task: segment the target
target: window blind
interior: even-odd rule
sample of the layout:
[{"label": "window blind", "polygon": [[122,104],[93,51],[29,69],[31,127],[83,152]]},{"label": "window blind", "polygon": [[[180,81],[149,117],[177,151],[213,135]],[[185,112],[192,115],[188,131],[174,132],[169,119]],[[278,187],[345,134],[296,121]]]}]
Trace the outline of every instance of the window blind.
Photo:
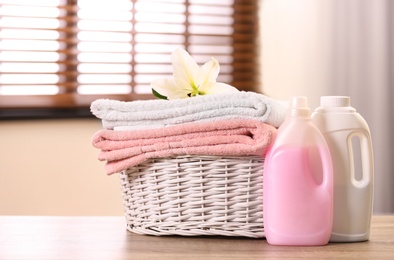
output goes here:
[{"label": "window blind", "polygon": [[257,29],[258,23],[258,0],[110,0],[0,0],[0,108],[6,109],[19,108],[65,108],[88,107],[92,101],[98,98],[113,98],[121,100],[129,100],[153,98],[149,84],[153,79],[171,76],[172,72],[170,53],[177,48],[185,48],[200,65],[214,57],[220,61],[221,69],[218,81],[226,82],[242,90],[255,90],[259,83]]}]

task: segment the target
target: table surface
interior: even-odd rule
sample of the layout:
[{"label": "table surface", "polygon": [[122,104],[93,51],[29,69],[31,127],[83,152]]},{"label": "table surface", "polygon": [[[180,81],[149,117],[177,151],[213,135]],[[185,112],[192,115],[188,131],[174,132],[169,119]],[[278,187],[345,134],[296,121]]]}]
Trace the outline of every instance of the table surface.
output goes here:
[{"label": "table surface", "polygon": [[131,233],[125,229],[125,219],[121,217],[52,217],[30,216],[0,216],[0,259],[108,259],[112,260],[119,259],[246,259],[291,259],[302,258],[325,259],[329,258],[336,259],[394,259],[394,215],[388,216],[373,216],[370,240],[365,242],[349,243],[331,243],[325,246],[311,247],[271,246],[263,239],[227,237],[192,237],[166,236],[158,237]]}]

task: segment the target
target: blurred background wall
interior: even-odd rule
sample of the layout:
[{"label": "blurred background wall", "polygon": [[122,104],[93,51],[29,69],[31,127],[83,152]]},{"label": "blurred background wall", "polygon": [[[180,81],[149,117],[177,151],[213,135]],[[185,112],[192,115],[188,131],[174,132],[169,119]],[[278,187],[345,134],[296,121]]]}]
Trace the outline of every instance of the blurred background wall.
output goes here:
[{"label": "blurred background wall", "polygon": [[[394,162],[392,158],[394,143],[393,135],[394,131],[393,105],[394,73],[394,3],[390,0],[297,0],[261,0],[260,21],[260,34],[263,93],[278,99],[286,99],[293,95],[307,95],[312,110],[318,106],[320,95],[351,95],[352,104],[363,116],[369,124],[373,140],[375,160],[375,213],[394,212]],[[97,160],[98,151],[91,146],[90,141],[93,134],[101,128],[100,121],[95,119],[53,119],[49,120],[28,120],[0,121],[0,214],[4,215],[123,215],[123,209],[118,176],[106,176],[102,163]]]},{"label": "blurred background wall", "polygon": [[92,147],[90,142],[93,134],[101,128],[100,120],[90,119],[61,119],[57,120],[20,120],[0,122],[0,215],[123,215],[123,208],[118,175],[107,176],[104,170],[104,163],[97,161],[98,150]]},{"label": "blurred background wall", "polygon": [[394,1],[388,0],[324,0],[320,1],[308,0],[289,1],[285,0],[264,0],[260,11],[261,23],[262,54],[261,58],[262,68],[263,89],[266,94],[276,98],[287,99],[293,95],[302,95],[307,96],[312,109],[317,108],[321,95],[346,95],[351,97],[351,103],[368,122],[371,132],[374,149],[375,169],[375,186],[374,209],[376,213],[394,212],[394,163],[392,157],[394,153],[394,42]]}]

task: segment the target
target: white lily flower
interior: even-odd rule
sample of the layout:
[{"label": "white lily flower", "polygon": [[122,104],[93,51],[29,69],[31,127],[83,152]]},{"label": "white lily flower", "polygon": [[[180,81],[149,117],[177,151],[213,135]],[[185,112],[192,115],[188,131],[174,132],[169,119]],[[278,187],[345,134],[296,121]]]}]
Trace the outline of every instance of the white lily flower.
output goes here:
[{"label": "white lily flower", "polygon": [[211,58],[207,63],[200,67],[189,54],[189,53],[182,49],[178,49],[171,54],[173,70],[173,78],[154,80],[151,84],[152,90],[155,95],[160,98],[175,99],[191,97],[199,95],[212,94],[224,92],[234,92],[238,91],[236,88],[230,85],[215,81],[218,75],[220,70],[219,62],[215,58]]}]

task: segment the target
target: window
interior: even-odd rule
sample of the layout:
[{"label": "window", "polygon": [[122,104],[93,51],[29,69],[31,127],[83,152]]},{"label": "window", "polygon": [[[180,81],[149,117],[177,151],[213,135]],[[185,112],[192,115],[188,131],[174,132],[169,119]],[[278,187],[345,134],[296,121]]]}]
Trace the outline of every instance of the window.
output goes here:
[{"label": "window", "polygon": [[221,65],[220,80],[243,90],[255,90],[258,83],[258,66],[256,34],[258,30],[257,8],[258,0],[110,0],[0,0],[0,111],[20,109],[65,109],[88,108],[91,102],[98,98],[112,98],[122,100],[130,100],[151,98],[149,83],[154,79],[170,76],[172,72],[170,53],[178,47],[184,48],[201,64],[213,56],[218,59]]}]

